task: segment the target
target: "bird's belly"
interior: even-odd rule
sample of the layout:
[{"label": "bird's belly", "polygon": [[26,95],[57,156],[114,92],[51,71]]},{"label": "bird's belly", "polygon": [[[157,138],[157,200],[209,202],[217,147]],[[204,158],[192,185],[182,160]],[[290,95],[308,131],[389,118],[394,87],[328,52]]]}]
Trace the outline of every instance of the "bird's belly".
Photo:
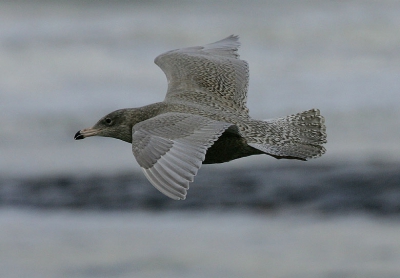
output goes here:
[{"label": "bird's belly", "polygon": [[207,151],[203,164],[209,164],[222,163],[226,162],[243,157],[258,154],[264,153],[252,147],[248,146],[246,140],[240,136],[229,132],[224,132],[219,138]]}]

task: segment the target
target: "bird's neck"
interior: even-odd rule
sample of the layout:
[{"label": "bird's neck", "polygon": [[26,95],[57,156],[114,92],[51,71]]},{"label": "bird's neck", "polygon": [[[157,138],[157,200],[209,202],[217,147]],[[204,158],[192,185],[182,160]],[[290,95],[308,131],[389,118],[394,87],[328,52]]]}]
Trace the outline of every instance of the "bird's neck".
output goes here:
[{"label": "bird's neck", "polygon": [[132,130],[133,126],[141,122],[154,117],[164,112],[166,105],[162,102],[160,102],[137,108],[130,108],[124,109],[126,117],[127,121],[127,125],[123,128],[125,132],[124,131],[122,136],[118,138],[124,141],[130,143],[132,142]]},{"label": "bird's neck", "polygon": [[132,118],[136,119],[136,121],[132,123],[132,126],[138,123],[154,117],[162,113],[164,110],[166,106],[163,102],[159,102],[157,103],[156,103],[137,108],[128,109],[130,114],[131,112],[132,114]]}]

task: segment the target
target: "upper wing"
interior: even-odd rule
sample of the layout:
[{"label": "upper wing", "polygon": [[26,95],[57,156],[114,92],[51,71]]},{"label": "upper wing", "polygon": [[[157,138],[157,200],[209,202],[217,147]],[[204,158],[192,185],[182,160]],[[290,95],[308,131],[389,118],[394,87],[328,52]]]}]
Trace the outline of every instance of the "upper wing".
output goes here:
[{"label": "upper wing", "polygon": [[232,35],[224,39],[208,45],[173,50],[160,55],[155,59],[155,63],[164,71],[168,81],[168,89],[165,101],[175,102],[173,101],[197,103],[215,108],[233,110],[237,113],[249,114],[246,105],[249,73],[247,62],[239,59],[237,52],[239,46],[238,37]]},{"label": "upper wing", "polygon": [[139,123],[133,127],[133,131],[132,150],[135,157],[149,181],[161,192],[167,196],[174,199],[185,199],[187,190],[203,161],[207,150],[231,124],[223,122],[216,121],[196,115],[180,113],[166,113]]}]

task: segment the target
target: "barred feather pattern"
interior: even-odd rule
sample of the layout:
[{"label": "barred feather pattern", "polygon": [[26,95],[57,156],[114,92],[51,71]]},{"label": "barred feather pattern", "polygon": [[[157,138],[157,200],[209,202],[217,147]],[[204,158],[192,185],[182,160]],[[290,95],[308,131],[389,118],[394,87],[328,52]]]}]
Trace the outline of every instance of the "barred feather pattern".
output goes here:
[{"label": "barred feather pattern", "polygon": [[168,89],[165,101],[170,102],[189,102],[193,104],[197,103],[201,105],[213,105],[214,101],[221,103],[223,108],[239,114],[248,115],[248,109],[246,105],[249,73],[247,62],[239,59],[237,52],[239,45],[238,36],[231,36],[220,41],[204,46],[186,48],[170,51],[160,55],[155,59],[155,63],[163,70],[167,77],[168,81]]},{"label": "barred feather pattern", "polygon": [[[248,145],[272,155],[280,157],[291,157],[306,160],[319,157],[327,151],[322,145],[326,143],[327,139],[325,121],[318,109],[312,109],[307,111],[286,117],[269,120],[263,122],[257,121],[256,125],[251,124],[251,128],[253,135],[248,137]],[[258,134],[254,135],[254,128]]]}]

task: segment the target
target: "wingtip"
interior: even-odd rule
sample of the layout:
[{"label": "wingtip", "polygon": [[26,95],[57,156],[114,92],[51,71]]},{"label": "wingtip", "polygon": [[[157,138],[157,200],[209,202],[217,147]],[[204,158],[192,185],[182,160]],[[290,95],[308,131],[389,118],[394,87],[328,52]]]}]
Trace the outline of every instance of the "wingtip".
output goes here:
[{"label": "wingtip", "polygon": [[232,39],[236,41],[239,41],[240,37],[239,35],[232,34],[226,38],[228,39]]},{"label": "wingtip", "polygon": [[204,50],[212,52],[216,55],[220,55],[229,57],[238,58],[239,58],[239,54],[237,53],[240,46],[239,37],[238,35],[233,35],[233,34],[221,40],[208,44],[204,46]]},{"label": "wingtip", "polygon": [[240,39],[239,35],[231,34],[231,35],[223,39],[213,43],[211,44],[226,44],[226,46],[233,46],[237,48],[240,46],[240,42],[239,39]]},{"label": "wingtip", "polygon": [[187,189],[183,188],[183,187],[178,189],[168,185],[163,177],[159,175],[157,171],[153,171],[150,169],[146,169],[142,167],[143,172],[148,180],[155,188],[166,196],[172,199],[177,200],[185,200],[186,198],[187,193]]}]

